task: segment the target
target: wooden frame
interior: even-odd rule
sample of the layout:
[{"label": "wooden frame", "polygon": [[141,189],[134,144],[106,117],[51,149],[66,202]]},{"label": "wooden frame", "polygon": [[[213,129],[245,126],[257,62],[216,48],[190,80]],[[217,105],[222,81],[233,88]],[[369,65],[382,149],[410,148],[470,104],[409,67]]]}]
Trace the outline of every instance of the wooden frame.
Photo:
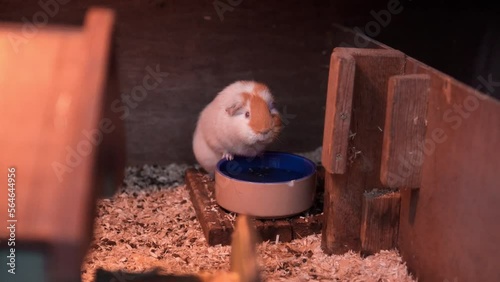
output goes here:
[{"label": "wooden frame", "polygon": [[[398,248],[412,273],[421,281],[500,281],[500,273],[497,264],[500,259],[500,226],[498,220],[500,213],[495,204],[500,202],[500,154],[497,148],[500,138],[500,102],[475,89],[495,91],[491,78],[478,78],[478,87],[474,89],[402,53],[399,60],[369,65],[367,59],[354,55],[356,69],[352,97],[351,135],[356,133],[354,140],[348,139],[349,146],[355,146],[365,158],[364,162],[373,165],[362,171],[363,159],[358,158],[343,171],[338,171],[331,166],[326,166],[325,185],[325,211],[322,246],[326,253],[342,253],[349,249],[369,254],[384,249]],[[366,54],[371,61],[382,60],[381,54],[396,54],[397,50],[338,26],[337,43],[342,46],[356,46],[355,37],[363,37],[368,44],[365,49],[336,48],[332,55],[331,71],[337,71],[337,53]],[[337,122],[330,108],[336,107],[332,97],[336,92],[329,90],[325,120],[324,160],[331,160],[330,146],[339,142],[331,139],[331,126]],[[336,76],[330,74],[329,88],[341,84]],[[351,76],[340,73],[345,83],[351,83]],[[378,134],[373,128],[374,122],[380,126]],[[374,195],[365,192],[375,189]],[[360,136],[363,140],[355,141]]]}]

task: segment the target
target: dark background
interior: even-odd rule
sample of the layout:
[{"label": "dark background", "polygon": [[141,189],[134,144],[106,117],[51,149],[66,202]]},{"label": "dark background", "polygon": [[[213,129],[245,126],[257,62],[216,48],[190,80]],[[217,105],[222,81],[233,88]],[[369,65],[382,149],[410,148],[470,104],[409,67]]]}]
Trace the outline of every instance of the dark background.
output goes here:
[{"label": "dark background", "polygon": [[[127,155],[129,164],[186,162],[194,163],[191,147],[191,139],[198,113],[224,86],[236,80],[253,79],[267,83],[276,96],[280,109],[288,114],[289,122],[274,149],[298,152],[309,151],[321,146],[323,129],[329,59],[332,49],[337,46],[334,24],[339,24],[366,32],[366,25],[375,20],[373,13],[387,8],[388,1],[290,1],[220,0],[224,3],[241,3],[223,14],[223,22],[219,17],[212,1],[122,0],[88,1],[68,0],[49,20],[50,24],[81,25],[87,8],[96,5],[110,7],[117,12],[115,41],[121,92],[129,95],[134,86],[141,85],[147,66],[159,66],[160,70],[169,73],[168,77],[142,101],[124,118],[127,131]],[[403,9],[398,15],[392,15],[387,25],[374,34],[373,38],[405,53],[473,87],[479,86],[478,77],[491,75],[494,81],[500,80],[500,27],[498,10],[488,6],[487,2],[423,1],[400,1]],[[32,22],[35,14],[42,9],[37,1],[0,0],[0,21],[23,22],[23,17]],[[500,93],[487,93],[499,98]]]}]

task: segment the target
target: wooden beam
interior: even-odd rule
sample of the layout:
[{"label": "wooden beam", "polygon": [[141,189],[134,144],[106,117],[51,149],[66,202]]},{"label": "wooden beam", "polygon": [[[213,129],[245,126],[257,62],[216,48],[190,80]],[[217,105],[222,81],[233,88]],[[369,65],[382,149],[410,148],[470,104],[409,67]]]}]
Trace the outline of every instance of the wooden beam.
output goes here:
[{"label": "wooden beam", "polygon": [[406,187],[418,188],[420,185],[421,169],[424,159],[423,147],[425,139],[427,114],[427,106],[430,83],[429,76],[424,74],[416,74],[412,75],[404,75],[394,76],[389,79],[389,83],[383,141],[381,169],[381,182],[387,187],[393,188]]},{"label": "wooden beam", "polygon": [[374,190],[364,194],[363,199],[363,207],[361,223],[361,230],[360,234],[361,238],[361,252],[365,255],[371,255],[383,250],[387,250],[396,248],[398,234],[398,230],[400,207],[400,195],[399,191],[378,190]]}]

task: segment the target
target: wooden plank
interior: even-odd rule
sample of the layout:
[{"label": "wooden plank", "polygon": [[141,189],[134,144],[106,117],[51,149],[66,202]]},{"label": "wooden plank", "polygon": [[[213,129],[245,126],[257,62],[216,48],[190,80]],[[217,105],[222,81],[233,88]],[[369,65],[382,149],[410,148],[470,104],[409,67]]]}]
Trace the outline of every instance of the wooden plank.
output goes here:
[{"label": "wooden plank", "polygon": [[355,64],[354,58],[348,54],[333,52],[331,57],[326,106],[323,141],[322,162],[324,168],[330,173],[342,174],[346,171],[348,142],[351,117],[351,112],[353,89],[354,84]]},{"label": "wooden plank", "polygon": [[[2,151],[2,171],[7,171],[8,167],[16,167],[16,186],[25,188],[16,190],[16,218],[23,221],[31,229],[17,230],[17,240],[49,242],[60,238],[53,226],[46,223],[53,221],[55,225],[64,223],[58,221],[51,211],[54,207],[51,196],[60,196],[57,191],[61,185],[51,166],[52,161],[64,163],[64,153],[59,151],[67,146],[66,139],[61,133],[65,127],[75,124],[73,120],[65,118],[72,115],[68,106],[69,94],[64,93],[74,92],[78,78],[72,66],[82,64],[82,58],[78,56],[66,60],[58,58],[68,56],[71,49],[79,49],[81,40],[78,34],[64,32],[40,33],[27,44],[21,53],[16,53],[7,39],[8,30],[1,30],[0,35],[0,44],[1,54],[0,75],[3,79],[0,105],[9,119],[0,120],[0,147]],[[0,199],[7,204],[7,193],[0,193]],[[0,229],[0,238],[8,237],[6,230]],[[3,183],[7,183],[6,174],[1,173],[0,178]],[[7,214],[2,212],[0,216],[3,222],[7,220]],[[43,57],[39,55],[42,50],[46,50]],[[56,86],[52,81],[61,81]],[[26,118],[26,113],[30,113],[30,119]],[[72,214],[68,210],[65,215]],[[60,230],[64,237],[65,231]],[[38,68],[27,66],[39,66]]]},{"label": "wooden plank", "polygon": [[[0,103],[9,119],[4,122],[0,121],[0,128],[10,134],[0,134],[0,144],[2,159],[0,169],[6,171],[8,167],[16,167],[16,218],[20,226],[29,226],[29,228],[16,228],[16,239],[20,250],[34,245],[41,246],[46,254],[47,279],[53,281],[74,280],[80,278],[80,266],[92,233],[96,195],[98,194],[94,172],[96,160],[96,141],[88,135],[97,127],[103,105],[102,95],[105,81],[111,29],[114,21],[113,13],[108,10],[92,10],[88,11],[91,25],[90,29],[54,27],[40,29],[35,37],[18,49],[13,47],[6,34],[19,32],[22,27],[13,25],[0,31],[0,48],[4,57],[0,55],[0,77],[2,81],[2,96]],[[0,239],[10,235],[2,229],[0,233]],[[5,222],[7,215],[0,212],[0,218]],[[8,183],[2,172],[0,179],[3,183]],[[7,202],[6,195],[2,193],[0,199]],[[87,32],[91,32],[93,36],[89,38]]]},{"label": "wooden plank", "polygon": [[314,234],[320,234],[322,230],[323,216],[320,212],[320,214],[314,214],[310,216],[306,217],[301,217],[295,218],[291,220],[292,230],[292,239],[299,239]]},{"label": "wooden plank", "polygon": [[421,167],[424,161],[423,146],[425,140],[428,94],[430,85],[430,81],[427,75],[406,75],[394,76],[389,79],[389,83],[383,141],[381,169],[380,176],[384,186],[392,188],[407,187],[418,188],[420,184],[421,174]]},{"label": "wooden plank", "polygon": [[365,255],[371,255],[377,253],[382,250],[388,250],[396,248],[398,233],[398,229],[400,209],[400,193],[397,191],[377,190],[379,191],[371,191],[364,194],[363,203],[361,225],[361,230],[360,234],[361,238],[361,252]]},{"label": "wooden plank", "polygon": [[[420,281],[500,281],[500,272],[498,266],[500,259],[500,226],[498,222],[500,211],[497,206],[500,201],[499,182],[500,152],[498,148],[500,137],[500,102],[457,81],[443,73],[413,59],[407,58],[406,73],[426,74],[431,76],[427,124],[425,159],[422,169],[422,178],[419,190],[404,189],[402,193],[399,236],[399,249],[409,268]],[[478,77],[477,88],[482,91],[500,91],[495,79],[488,81],[488,77]]]},{"label": "wooden plank", "polygon": [[227,213],[216,204],[214,193],[214,182],[202,177],[206,175],[194,169],[188,169],[185,178],[186,186],[189,191],[190,197],[196,212],[198,220],[201,226],[208,244],[208,245],[212,246],[220,244],[227,245],[231,243],[231,235],[233,228],[228,219],[220,215]]},{"label": "wooden plank", "polygon": [[349,140],[348,161],[346,174],[334,174],[326,173],[325,179],[324,216],[322,238],[322,248],[327,253],[344,253],[349,250],[360,251],[360,242],[361,214],[362,200],[364,191],[373,187],[382,187],[380,176],[381,151],[383,138],[383,132],[388,83],[389,77],[396,75],[403,74],[404,69],[405,57],[403,53],[391,50],[342,48],[335,48],[333,52],[340,52],[348,54],[354,57],[356,64],[352,107],[351,128],[352,136]]},{"label": "wooden plank", "polygon": [[274,241],[283,242],[289,242],[293,239],[292,234],[292,228],[291,223],[287,220],[282,219],[280,220],[266,220],[256,219],[254,223],[259,235],[258,238],[258,242],[269,241],[276,242]]}]

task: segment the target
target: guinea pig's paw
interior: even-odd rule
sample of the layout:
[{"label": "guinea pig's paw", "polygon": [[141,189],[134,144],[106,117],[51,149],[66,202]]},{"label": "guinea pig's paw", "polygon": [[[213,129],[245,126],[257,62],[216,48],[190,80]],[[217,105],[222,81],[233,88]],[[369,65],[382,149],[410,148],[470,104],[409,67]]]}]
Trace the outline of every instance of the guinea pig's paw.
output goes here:
[{"label": "guinea pig's paw", "polygon": [[234,156],[231,154],[227,152],[224,152],[222,156],[222,158],[230,161],[234,159]]}]

